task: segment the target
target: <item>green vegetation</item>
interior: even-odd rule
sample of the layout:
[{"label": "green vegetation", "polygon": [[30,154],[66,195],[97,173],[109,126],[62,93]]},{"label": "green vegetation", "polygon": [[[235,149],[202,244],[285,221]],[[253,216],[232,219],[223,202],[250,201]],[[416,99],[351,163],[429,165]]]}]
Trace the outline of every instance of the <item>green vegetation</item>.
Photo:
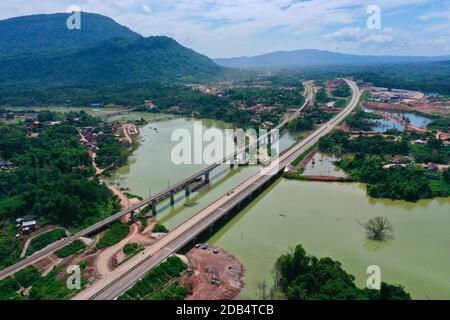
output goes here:
[{"label": "green vegetation", "polygon": [[306,151],[297,157],[291,164],[291,165],[295,167],[310,153],[313,149],[317,147],[317,145],[312,145],[314,146],[309,147]]},{"label": "green vegetation", "polygon": [[112,164],[118,167],[125,165],[127,161],[129,154],[128,149],[122,145],[117,143],[116,139],[110,135],[104,135],[97,140],[98,146],[100,149],[97,153],[96,162],[100,168],[106,168]]},{"label": "green vegetation", "polygon": [[0,281],[0,300],[23,300],[24,298],[18,294],[17,293],[17,292],[21,287],[18,281],[13,277],[8,277]]},{"label": "green vegetation", "polygon": [[86,248],[86,246],[84,242],[80,240],[75,240],[75,241],[56,251],[55,254],[60,258],[65,258],[81,251]]},{"label": "green vegetation", "polygon": [[[44,15],[33,15],[4,20],[0,21],[0,28],[3,32],[0,36],[0,56],[21,56],[27,54],[37,55],[41,54],[69,53],[105,40],[116,37],[137,38],[139,35],[120,25],[110,18],[96,14],[86,13],[83,12],[81,18],[86,29],[81,29],[74,33],[67,28],[61,28],[60,25],[65,25],[69,14],[63,13]],[[32,34],[29,30],[33,30]]]},{"label": "green vegetation", "polygon": [[298,245],[293,251],[278,258],[275,265],[275,269],[277,280],[277,288],[290,300],[411,300],[411,296],[405,291],[403,287],[382,283],[380,290],[368,289],[360,289],[354,284],[355,277],[343,270],[340,263],[329,258],[323,258],[319,259],[306,253],[302,246]]},{"label": "green vegetation", "polygon": [[289,123],[288,126],[290,130],[297,131],[311,130],[314,129],[315,125],[321,124],[331,119],[332,114],[324,112],[321,108],[306,109],[302,117],[294,120]]},{"label": "green vegetation", "polygon": [[341,98],[346,98],[351,96],[352,94],[351,90],[349,86],[342,84],[344,85],[340,85],[333,90],[332,93],[333,96]]},{"label": "green vegetation", "polygon": [[352,131],[372,131],[373,127],[374,127],[374,123],[369,120],[378,119],[382,119],[382,116],[372,113],[362,111],[364,110],[359,110],[353,114],[348,117],[347,116],[346,122]]},{"label": "green vegetation", "polygon": [[450,123],[450,119],[447,115],[447,117],[437,117],[433,119],[433,121],[428,124],[427,128],[433,130],[439,130],[444,132],[448,132],[449,131]]},{"label": "green vegetation", "polygon": [[[9,277],[0,281],[0,300],[64,300],[68,299],[78,291],[74,290],[68,290],[66,283],[66,277],[61,277],[62,267],[55,267],[49,274],[44,277],[41,276],[38,270],[34,266],[30,266],[14,274],[14,277]],[[26,288],[31,287],[28,297],[17,293],[21,287]],[[86,282],[82,279],[82,285]]]},{"label": "green vegetation", "polygon": [[39,271],[36,267],[32,266],[29,266],[17,272],[14,276],[16,280],[17,280],[21,287],[26,288],[30,287],[32,285],[37,281],[39,280],[41,276]]},{"label": "green vegetation", "polygon": [[150,294],[144,298],[146,300],[184,300],[185,297],[187,293],[187,290],[182,286],[177,283],[175,283],[167,288],[157,292]]},{"label": "green vegetation", "polygon": [[442,141],[438,140],[433,136],[432,136],[426,145],[412,145],[411,148],[412,153],[417,163],[425,163],[432,162],[442,164],[448,164],[450,161],[450,147],[444,145]]},{"label": "green vegetation", "polygon": [[[10,265],[18,261],[21,249],[15,236],[18,231],[12,223],[16,218],[25,217],[30,220],[37,220],[40,225],[59,225],[70,228],[78,229],[92,224],[120,209],[120,205],[106,186],[100,183],[97,177],[92,178],[94,171],[91,160],[86,150],[79,142],[77,126],[101,126],[97,120],[83,112],[77,113],[73,112],[63,116],[47,112],[38,112],[39,117],[44,121],[57,119],[64,121],[59,125],[51,126],[45,123],[38,127],[30,128],[27,123],[5,124],[0,124],[0,158],[13,162],[18,169],[0,173],[0,269]],[[61,230],[33,240],[28,252],[30,254],[63,236]],[[31,138],[27,135],[30,129],[39,134],[39,138]],[[111,128],[105,124],[103,128],[108,135]]]},{"label": "green vegetation", "polygon": [[128,255],[132,255],[139,251],[139,245],[136,243],[128,243],[124,246],[123,251],[123,253],[128,256]]},{"label": "green vegetation", "polygon": [[405,168],[395,166],[388,169],[383,169],[381,160],[374,158],[350,160],[342,160],[336,164],[349,173],[356,180],[367,184],[367,191],[370,196],[376,198],[387,198],[397,200],[403,199],[409,201],[416,201],[423,198],[432,198],[433,194],[428,180],[423,169],[410,165]]},{"label": "green vegetation", "polygon": [[328,96],[325,89],[323,88],[322,88],[317,92],[316,97],[316,102],[321,104],[325,104],[331,101]]},{"label": "green vegetation", "polygon": [[160,224],[156,224],[153,228],[152,232],[157,233],[168,233],[169,231],[164,225]]},{"label": "green vegetation", "polygon": [[357,139],[349,140],[349,134],[342,131],[334,131],[319,141],[319,149],[327,153],[338,154],[338,155],[352,153],[358,153],[368,155],[378,155],[382,156],[387,155],[407,155],[409,152],[409,143],[406,138],[401,140],[403,141],[398,142],[391,140],[385,139],[380,135],[372,137],[358,137]]},{"label": "green vegetation", "polygon": [[367,66],[359,68],[352,68],[358,78],[380,87],[404,89],[420,91],[429,93],[436,92],[445,95],[450,95],[450,81],[448,75],[450,71],[450,61],[444,61],[442,62],[408,63],[400,64],[392,64],[387,67],[386,65],[371,66]]},{"label": "green vegetation", "polygon": [[130,199],[136,198],[140,200],[141,202],[143,199],[143,197],[141,196],[136,195],[128,192],[124,192],[125,196]]},{"label": "green vegetation", "polygon": [[64,229],[60,228],[57,228],[50,231],[41,234],[33,238],[30,242],[30,244],[27,250],[27,255],[31,255],[35,252],[40,250],[44,248],[50,244],[63,238],[66,237],[66,233]]},{"label": "green vegetation", "polygon": [[11,161],[18,166],[17,170],[0,173],[0,220],[17,218],[26,216],[43,222],[56,223],[66,226],[79,227],[91,224],[103,216],[108,215],[114,210],[113,206],[112,195],[106,187],[100,184],[96,178],[89,180],[93,173],[91,162],[86,150],[79,144],[76,128],[67,122],[60,125],[38,128],[39,138],[32,139],[27,137],[25,129],[17,125],[0,125],[0,157]]},{"label": "green vegetation", "polygon": [[119,242],[127,236],[130,231],[130,226],[126,224],[122,224],[121,222],[114,222],[111,226],[102,237],[99,241],[96,246],[97,249],[102,249],[106,247],[108,247],[115,244]]},{"label": "green vegetation", "polygon": [[61,267],[55,267],[49,274],[44,277],[40,277],[37,281],[33,283],[28,298],[31,300],[64,300],[68,299],[78,291],[74,290],[71,290],[67,288],[66,280],[59,280],[59,275],[62,271]]},{"label": "green vegetation", "polygon": [[228,89],[225,93],[231,100],[242,104],[247,107],[254,106],[258,104],[291,108],[301,106],[304,102],[303,91],[302,93],[303,88],[301,86],[290,89],[287,89],[271,87],[258,88],[252,87],[238,88]]},{"label": "green vegetation", "polygon": [[[416,201],[420,199],[441,196],[450,196],[450,185],[445,180],[442,173],[430,174],[422,168],[414,165],[405,160],[403,166],[392,166],[386,169],[382,167],[389,162],[388,156],[406,156],[411,152],[417,157],[416,161],[421,162],[416,146],[410,146],[408,137],[404,136],[402,140],[398,142],[378,136],[372,137],[360,137],[351,141],[348,134],[340,131],[335,131],[320,140],[319,147],[321,151],[344,156],[354,153],[354,157],[348,157],[336,163],[340,167],[351,175],[353,179],[367,184],[367,191],[370,196],[377,198],[386,198],[398,200]],[[429,141],[428,146],[430,159],[438,160],[441,154],[434,149],[440,150],[439,143]]]},{"label": "green vegetation", "polygon": [[176,284],[168,285],[171,279],[179,277],[182,271],[186,269],[187,266],[177,257],[169,257],[167,260],[149,272],[143,279],[138,282],[122,296],[118,299],[125,300],[145,300],[149,299],[154,300],[160,299],[171,300],[180,300],[184,299],[185,293],[184,288],[180,287]]},{"label": "green vegetation", "polygon": [[17,231],[12,223],[7,220],[0,220],[0,269],[4,269],[4,268],[17,262],[20,260],[21,248],[19,244],[19,240],[15,236]]}]

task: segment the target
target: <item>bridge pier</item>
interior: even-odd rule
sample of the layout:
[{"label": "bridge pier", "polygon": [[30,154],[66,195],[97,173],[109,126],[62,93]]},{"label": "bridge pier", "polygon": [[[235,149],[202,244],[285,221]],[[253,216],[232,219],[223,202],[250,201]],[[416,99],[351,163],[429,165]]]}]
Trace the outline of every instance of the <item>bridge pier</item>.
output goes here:
[{"label": "bridge pier", "polygon": [[156,201],[152,201],[151,205],[152,215],[153,217],[157,215],[156,205]]},{"label": "bridge pier", "polygon": [[170,191],[170,205],[173,206],[174,206],[175,202],[174,197],[174,191]]},{"label": "bridge pier", "polygon": [[205,176],[204,180],[205,184],[211,183],[210,182],[210,173],[209,172],[205,174]]},{"label": "bridge pier", "polygon": [[190,183],[187,183],[185,187],[185,194],[187,198],[189,196],[191,192],[190,187]]},{"label": "bridge pier", "polygon": [[129,222],[132,223],[136,222],[136,216],[135,211],[131,211],[130,215],[130,219]]}]

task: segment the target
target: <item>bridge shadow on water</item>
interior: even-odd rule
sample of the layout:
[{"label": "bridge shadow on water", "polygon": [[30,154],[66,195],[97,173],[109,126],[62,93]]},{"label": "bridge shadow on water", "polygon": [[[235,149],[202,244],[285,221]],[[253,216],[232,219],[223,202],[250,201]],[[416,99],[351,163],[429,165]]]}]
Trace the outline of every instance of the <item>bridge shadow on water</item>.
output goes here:
[{"label": "bridge shadow on water", "polygon": [[199,235],[182,248],[178,253],[185,254],[193,248],[196,244],[200,243],[204,243],[225,226],[237,215],[243,210],[260,195],[268,188],[277,180],[283,175],[283,170],[277,174],[271,177],[267,182],[262,185],[254,192],[250,196],[246,198],[232,209],[228,213],[224,215],[219,219],[211,226],[206,229]]}]

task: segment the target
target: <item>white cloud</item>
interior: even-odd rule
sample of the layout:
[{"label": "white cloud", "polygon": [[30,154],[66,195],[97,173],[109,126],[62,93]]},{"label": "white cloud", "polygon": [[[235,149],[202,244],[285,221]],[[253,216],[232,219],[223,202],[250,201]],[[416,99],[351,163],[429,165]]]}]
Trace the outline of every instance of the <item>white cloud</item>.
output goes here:
[{"label": "white cloud", "polygon": [[419,16],[419,19],[426,21],[437,19],[442,19],[442,18],[450,20],[450,11],[445,11],[441,12],[430,12]]},{"label": "white cloud", "polygon": [[152,13],[152,10],[150,6],[146,4],[142,5],[142,10],[146,13]]},{"label": "white cloud", "polygon": [[373,30],[358,28],[350,28],[346,27],[335,32],[325,35],[324,38],[335,41],[344,42],[372,43],[376,43],[383,44],[390,43],[394,41],[393,30],[389,28],[385,28],[380,30]]},{"label": "white cloud", "polygon": [[367,18],[366,7],[370,4],[375,4],[381,7],[383,14],[401,10],[411,5],[422,4],[428,0],[256,0],[88,0],[16,0],[12,2],[0,1],[0,18],[40,13],[64,12],[67,6],[76,3],[83,11],[100,13],[112,17],[117,21],[146,36],[153,35],[169,35],[185,45],[213,57],[249,55],[281,49],[287,50],[312,47],[329,48],[333,43],[323,41],[322,34],[352,26],[340,35],[338,31],[334,32],[336,38],[347,39],[359,37],[359,41],[370,43],[389,43],[394,41],[393,34],[386,31],[375,34],[369,34],[365,31],[358,30],[358,26],[365,28]]}]

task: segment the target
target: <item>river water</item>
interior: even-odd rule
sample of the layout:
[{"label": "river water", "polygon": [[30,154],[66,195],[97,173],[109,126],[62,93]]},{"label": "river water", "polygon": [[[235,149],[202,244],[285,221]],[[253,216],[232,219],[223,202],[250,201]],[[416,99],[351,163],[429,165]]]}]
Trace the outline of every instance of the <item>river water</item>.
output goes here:
[{"label": "river water", "polygon": [[[297,244],[302,244],[308,253],[321,257],[328,256],[341,262],[346,271],[356,276],[358,286],[364,286],[367,278],[366,270],[369,265],[377,265],[381,267],[383,281],[404,285],[414,298],[450,299],[450,234],[447,229],[450,224],[450,201],[441,199],[411,203],[400,201],[374,200],[367,197],[363,186],[359,184],[315,183],[280,179],[210,239],[208,243],[218,245],[236,256],[245,266],[245,287],[238,298],[245,299],[258,299],[257,284],[264,279],[271,283],[272,276],[271,271],[277,257]],[[176,143],[171,141],[170,136],[174,129],[184,128],[193,131],[193,120],[182,118],[151,123],[141,128],[142,143],[130,158],[129,164],[119,170],[113,179],[115,183],[130,188],[129,192],[146,197],[190,175],[206,165],[174,165],[170,159],[171,150]],[[186,202],[183,191],[177,194],[175,207],[170,207],[167,200],[158,205],[158,219],[170,229],[175,227],[259,170],[258,166],[242,167],[231,171],[226,164],[212,171],[210,189],[193,193]],[[394,227],[394,239],[383,244],[367,241],[360,224],[375,216],[387,217]],[[296,136],[285,132],[281,137],[280,144],[282,150],[295,143]],[[212,121],[203,121],[204,128],[226,129],[226,124]]]},{"label": "river water", "polygon": [[[244,280],[246,285],[238,298],[245,299],[253,299],[258,297],[257,284],[263,280],[272,281],[272,269],[277,257],[287,252],[288,248],[301,243],[307,252],[318,257],[330,257],[341,262],[345,270],[356,277],[357,286],[364,287],[367,277],[366,270],[369,265],[378,265],[381,269],[382,281],[403,285],[417,299],[450,299],[450,234],[447,229],[450,224],[450,200],[438,199],[430,201],[421,201],[415,204],[402,201],[376,200],[367,198],[364,187],[359,184],[347,184],[304,182],[281,179],[210,239],[210,243],[221,247],[235,254],[243,263],[246,269]],[[394,227],[394,239],[382,244],[366,240],[364,231],[359,222],[363,223],[376,216],[387,217]]]}]

